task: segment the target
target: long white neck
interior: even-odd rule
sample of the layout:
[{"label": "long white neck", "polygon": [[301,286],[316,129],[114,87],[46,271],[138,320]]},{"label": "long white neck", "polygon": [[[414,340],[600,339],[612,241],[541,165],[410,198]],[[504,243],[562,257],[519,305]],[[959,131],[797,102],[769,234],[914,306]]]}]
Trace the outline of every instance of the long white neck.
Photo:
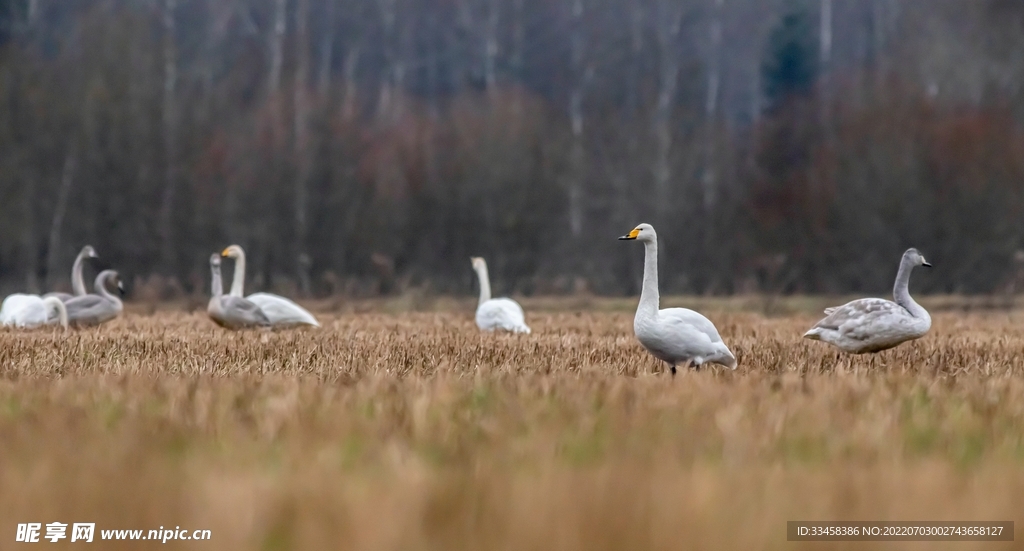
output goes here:
[{"label": "long white neck", "polygon": [[476,268],[480,289],[479,305],[491,299],[491,292],[488,272],[486,264],[484,264]]},{"label": "long white neck", "polygon": [[83,296],[87,294],[86,288],[82,273],[85,256],[85,251],[83,251],[78,254],[73,264],[72,273],[72,284],[73,294],[76,296]]},{"label": "long white neck", "polygon": [[44,305],[50,306],[57,310],[60,323],[63,328],[67,330],[68,324],[68,317],[66,307],[60,299],[56,297],[48,297],[43,299]]},{"label": "long white neck", "polygon": [[660,299],[658,285],[658,255],[657,240],[645,242],[645,255],[644,274],[638,312],[643,312],[651,314],[656,314],[660,305]]},{"label": "long white neck", "polygon": [[244,280],[245,276],[246,263],[244,251],[240,250],[235,258],[235,266],[232,283],[230,291],[230,296],[243,297]]},{"label": "long white neck", "polygon": [[106,288],[106,280],[114,275],[112,272],[103,272],[98,275],[95,281],[95,287],[96,293],[102,296],[116,305],[118,310],[122,309],[123,305],[120,298],[110,293]]},{"label": "long white neck", "polygon": [[221,297],[223,293],[222,279],[220,267],[215,265],[211,265],[211,272],[212,276],[211,287],[212,296],[215,298]]},{"label": "long white neck", "polygon": [[930,317],[925,309],[918,304],[910,295],[909,290],[909,282],[911,273],[914,266],[908,257],[904,256],[902,260],[897,274],[893,292],[895,302],[906,309],[913,317],[917,318]]}]

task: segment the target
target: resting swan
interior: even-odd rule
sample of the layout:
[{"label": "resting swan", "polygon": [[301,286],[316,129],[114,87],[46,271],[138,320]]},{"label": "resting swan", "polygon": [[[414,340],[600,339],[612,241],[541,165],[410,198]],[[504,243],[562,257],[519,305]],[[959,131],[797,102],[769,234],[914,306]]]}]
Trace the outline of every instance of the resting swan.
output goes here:
[{"label": "resting swan", "polygon": [[926,334],[931,327],[931,318],[927,311],[911,298],[908,287],[912,269],[916,266],[932,267],[915,248],[910,248],[902,256],[893,291],[895,302],[877,298],[867,298],[855,300],[841,306],[824,309],[826,317],[804,334],[804,338],[824,341],[844,351],[857,354],[876,352],[894,347],[906,341],[916,339]]},{"label": "resting swan", "polygon": [[214,253],[210,259],[210,263],[212,278],[212,297],[209,301],[207,311],[210,318],[217,324],[230,329],[270,326],[270,322],[260,308],[247,299],[223,294],[221,271],[221,255]]},{"label": "resting swan", "polygon": [[[65,330],[68,326],[68,315],[64,304],[58,297],[40,297],[36,295],[31,295],[18,293],[7,296],[0,307],[0,324],[25,328],[33,328],[58,321]],[[56,312],[56,316],[51,314],[51,308]]]},{"label": "resting swan", "polygon": [[653,355],[670,365],[671,373],[675,376],[677,363],[690,364],[697,368],[706,363],[716,363],[733,369],[737,368],[737,359],[724,343],[712,322],[698,312],[683,308],[659,309],[657,234],[651,225],[644,223],[639,225],[628,234],[618,238],[622,240],[637,240],[645,244],[645,262],[641,296],[634,320],[634,331],[641,344]]},{"label": "resting swan", "polygon": [[58,292],[44,293],[43,298],[50,297],[55,297],[64,302],[76,296],[85,296],[87,293],[82,273],[83,267],[83,263],[86,258],[99,258],[92,245],[85,245],[77,256],[73,264],[71,277],[73,294]]},{"label": "resting swan", "polygon": [[72,298],[65,302],[68,318],[71,325],[81,327],[99,325],[117,317],[123,311],[123,305],[120,299],[108,292],[105,286],[108,281],[114,283],[119,291],[123,294],[123,287],[116,270],[105,270],[96,276],[95,287],[96,294],[89,294]]},{"label": "resting swan", "polygon": [[480,288],[480,294],[479,301],[475,316],[476,323],[481,330],[487,331],[502,330],[528,334],[532,331],[525,323],[523,310],[517,302],[508,298],[500,298],[492,299],[487,266],[485,260],[480,257],[471,257],[471,264],[478,277]]},{"label": "resting swan", "polygon": [[[255,304],[265,314],[271,325],[275,326],[308,325],[320,327],[319,323],[312,314],[287,298],[278,295],[267,293],[254,293],[245,298]],[[235,268],[230,292],[231,296],[242,298],[245,273],[245,252],[239,245],[231,245],[222,251],[223,256],[235,259]]]}]

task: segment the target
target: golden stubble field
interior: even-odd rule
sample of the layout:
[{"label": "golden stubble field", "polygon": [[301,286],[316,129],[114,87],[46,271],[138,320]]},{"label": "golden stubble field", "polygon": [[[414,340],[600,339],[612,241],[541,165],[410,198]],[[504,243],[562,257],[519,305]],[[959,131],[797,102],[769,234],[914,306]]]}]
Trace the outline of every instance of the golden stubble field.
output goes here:
[{"label": "golden stubble field", "polygon": [[[13,542],[17,522],[97,522],[97,529],[212,529],[213,542],[168,542],[174,548],[248,550],[679,549],[1010,549],[1015,543],[794,543],[786,541],[786,520],[1013,520],[1024,530],[1024,317],[1016,313],[939,313],[927,338],[874,356],[847,356],[798,337],[816,318],[809,314],[770,319],[756,314],[707,311],[741,361],[739,370],[682,370],[674,380],[633,340],[631,312],[528,312],[532,336],[479,334],[468,310],[435,313],[321,315],[322,331],[227,332],[197,313],[130,314],[99,329],[76,332],[0,330],[0,549],[22,548]],[[145,549],[157,542],[99,543],[96,548]]]}]

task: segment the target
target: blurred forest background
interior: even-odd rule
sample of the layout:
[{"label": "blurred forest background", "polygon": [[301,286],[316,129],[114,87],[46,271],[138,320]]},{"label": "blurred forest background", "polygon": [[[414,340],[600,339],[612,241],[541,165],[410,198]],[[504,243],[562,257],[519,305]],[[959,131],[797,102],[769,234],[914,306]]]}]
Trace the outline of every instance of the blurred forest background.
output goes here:
[{"label": "blurred forest background", "polygon": [[278,288],[309,295],[393,293],[413,289],[469,294],[475,286],[469,255],[485,255],[498,293],[638,293],[643,248],[615,240],[639,222],[651,222],[660,234],[663,289],[678,294],[887,292],[904,248],[918,246],[936,267],[913,284],[926,292],[1016,292],[1024,261],[1024,1],[1010,0],[0,0],[0,283],[9,291],[67,288],[71,261],[83,244],[94,244],[102,258],[95,266],[118,268],[136,288],[164,296],[208,292],[208,254],[235,242],[248,251],[250,288]]}]

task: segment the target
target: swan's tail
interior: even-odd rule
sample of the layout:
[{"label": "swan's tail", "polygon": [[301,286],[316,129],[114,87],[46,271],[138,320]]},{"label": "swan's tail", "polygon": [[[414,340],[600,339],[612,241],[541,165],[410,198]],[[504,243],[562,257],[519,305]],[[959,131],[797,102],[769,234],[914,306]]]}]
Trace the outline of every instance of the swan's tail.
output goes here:
[{"label": "swan's tail", "polygon": [[527,326],[525,325],[526,324],[515,327],[514,330],[517,333],[531,334],[531,329]]},{"label": "swan's tail", "polygon": [[809,330],[803,334],[803,338],[811,340],[816,340],[821,341],[821,328],[816,327]]}]

